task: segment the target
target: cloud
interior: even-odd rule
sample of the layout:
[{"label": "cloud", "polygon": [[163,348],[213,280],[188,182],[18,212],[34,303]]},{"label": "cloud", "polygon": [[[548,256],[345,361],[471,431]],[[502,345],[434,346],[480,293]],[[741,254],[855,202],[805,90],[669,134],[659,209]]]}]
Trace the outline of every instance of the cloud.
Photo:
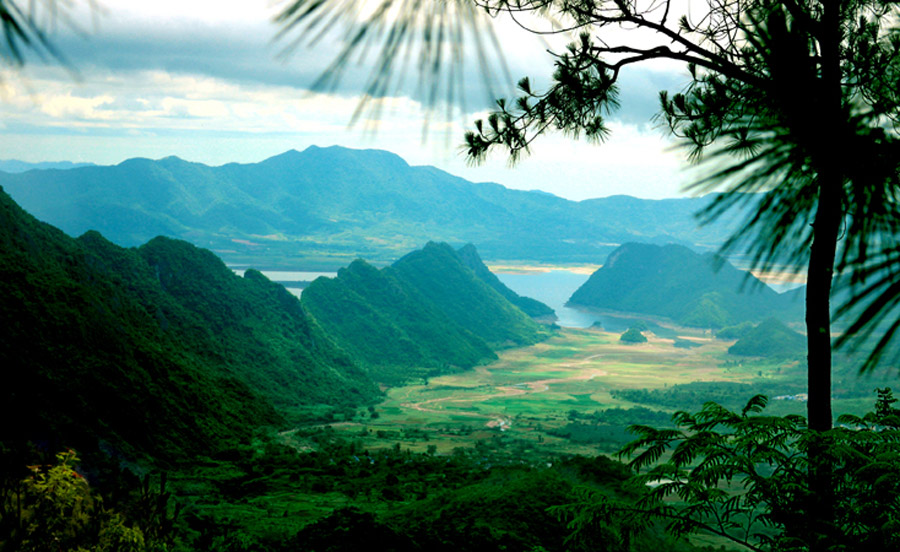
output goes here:
[{"label": "cloud", "polygon": [[[612,142],[598,147],[552,135],[537,142],[534,155],[517,169],[508,169],[502,157],[479,168],[466,167],[458,148],[463,132],[490,103],[477,63],[470,59],[462,76],[467,96],[466,110],[452,105],[449,119],[441,104],[431,113],[423,105],[428,92],[417,88],[415,74],[397,94],[374,101],[381,120],[363,120],[348,132],[347,126],[368,77],[366,66],[353,67],[340,87],[330,93],[309,93],[310,85],[330,63],[345,36],[327,36],[316,49],[301,48],[287,61],[277,59],[282,43],[272,43],[276,30],[266,0],[169,0],[153,2],[106,2],[107,13],[95,28],[86,14],[81,26],[91,31],[86,38],[63,28],[51,37],[81,75],[77,80],[64,70],[33,63],[23,75],[2,78],[0,117],[6,127],[0,138],[5,156],[34,161],[68,159],[112,164],[134,156],[158,158],[173,154],[202,163],[254,162],[292,148],[338,144],[350,147],[378,147],[398,153],[413,164],[433,164],[475,181],[495,181],[521,189],[541,188],[575,200],[622,192],[657,198],[679,194],[679,159],[649,122],[658,107],[658,89],[680,89],[684,78],[670,67],[632,69],[622,73],[622,108],[610,117],[614,130]],[[529,75],[538,87],[547,84],[553,63],[543,44],[507,23],[498,33],[513,79]],[[427,145],[421,142],[423,121],[428,116],[432,132]],[[378,126],[377,136],[362,134],[368,123]]]}]

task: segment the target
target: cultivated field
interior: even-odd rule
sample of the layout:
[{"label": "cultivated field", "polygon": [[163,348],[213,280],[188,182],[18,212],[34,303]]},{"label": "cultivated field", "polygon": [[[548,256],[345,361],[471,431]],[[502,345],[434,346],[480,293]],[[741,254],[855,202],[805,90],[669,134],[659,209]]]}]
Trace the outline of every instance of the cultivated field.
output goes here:
[{"label": "cultivated field", "polygon": [[[619,335],[598,330],[564,329],[548,341],[529,347],[504,351],[497,362],[460,373],[435,377],[426,382],[388,389],[387,399],[376,407],[374,417],[362,410],[354,419],[331,425],[336,432],[362,440],[362,445],[368,448],[393,446],[398,443],[415,451],[433,450],[438,453],[449,453],[454,447],[468,447],[480,441],[491,440],[496,444],[501,440],[550,454],[613,452],[621,442],[604,443],[602,439],[569,439],[564,435],[566,426],[580,416],[589,416],[596,411],[642,407],[665,413],[664,419],[679,408],[623,398],[619,392],[625,390],[651,390],[703,381],[754,383],[796,379],[795,362],[779,364],[736,360],[727,354],[728,342],[719,341],[697,330],[679,330],[680,337],[700,345],[692,348],[675,348],[673,340],[651,337],[647,344],[628,345],[618,342]],[[781,401],[774,410],[803,413],[805,404]],[[630,419],[625,422],[612,422],[618,434],[624,434],[624,425],[645,422],[640,419]],[[746,401],[752,393],[748,391],[740,400]]]}]

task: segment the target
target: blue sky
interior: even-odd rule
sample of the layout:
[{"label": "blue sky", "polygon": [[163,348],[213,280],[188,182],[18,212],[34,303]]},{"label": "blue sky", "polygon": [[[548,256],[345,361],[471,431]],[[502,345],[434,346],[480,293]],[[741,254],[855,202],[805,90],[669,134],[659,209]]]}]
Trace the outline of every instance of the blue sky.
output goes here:
[{"label": "blue sky", "polygon": [[[422,140],[422,122],[427,114],[412,82],[384,100],[385,107],[376,134],[366,133],[360,125],[347,128],[368,69],[365,63],[352,67],[342,85],[330,93],[311,94],[307,88],[332,60],[343,38],[336,32],[312,48],[301,47],[286,59],[278,56],[286,42],[273,40],[279,28],[271,22],[280,7],[267,0],[157,0],[153,2],[110,0],[91,12],[84,1],[72,15],[77,22],[78,32],[61,23],[51,35],[76,72],[34,60],[20,73],[4,71],[0,85],[0,146],[3,158],[35,162],[64,160],[114,164],[131,157],[161,158],[169,155],[213,165],[231,162],[256,162],[290,149],[301,150],[310,145],[387,149],[404,157],[409,163],[433,165],[473,181],[494,181],[515,189],[541,189],[573,200],[621,194],[650,198],[677,197],[690,177],[680,154],[651,120],[660,87],[678,91],[687,81],[679,67],[659,66],[624,72],[621,85],[622,108],[610,118],[611,140],[599,146],[550,135],[537,142],[533,154],[511,169],[501,155],[478,167],[468,167],[460,153],[463,132],[488,107],[475,62],[467,63],[466,84],[470,94],[465,111],[457,109],[448,121],[441,112],[432,114],[426,141]],[[543,44],[508,21],[499,21],[498,32],[513,79],[528,75],[539,84],[552,72],[552,61]]]}]

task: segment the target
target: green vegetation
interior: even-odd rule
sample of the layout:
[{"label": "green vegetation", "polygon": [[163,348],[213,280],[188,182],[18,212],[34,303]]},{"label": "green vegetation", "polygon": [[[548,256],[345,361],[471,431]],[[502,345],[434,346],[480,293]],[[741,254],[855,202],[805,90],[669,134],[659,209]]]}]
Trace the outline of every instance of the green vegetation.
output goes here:
[{"label": "green vegetation", "polygon": [[750,320],[759,320],[777,313],[791,319],[799,320],[802,315],[802,303],[793,301],[791,296],[779,295],[749,274],[736,269],[723,259],[711,254],[701,255],[679,245],[656,246],[648,244],[629,243],[623,245],[609,255],[605,264],[592,275],[588,281],[573,294],[569,301],[572,305],[650,314],[669,318],[681,325],[706,328],[719,328]]},{"label": "green vegetation", "polygon": [[750,330],[755,327],[753,323],[749,321],[746,321],[739,324],[722,328],[722,329],[716,332],[716,338],[724,340],[736,340],[742,338]]},{"label": "green vegetation", "polygon": [[549,336],[549,332],[531,320],[463,264],[458,254],[445,244],[429,243],[423,250],[412,253],[390,267],[379,270],[359,259],[338,272],[337,278],[318,278],[302,294],[302,303],[330,336],[365,366],[378,381],[395,384],[414,378],[428,377],[469,368],[497,358],[492,349],[533,343]]},{"label": "green vegetation", "polygon": [[732,355],[752,356],[774,358],[802,358],[806,352],[806,337],[790,329],[777,319],[769,318],[746,332],[734,345],[729,348],[728,353]]},{"label": "green vegetation", "polygon": [[636,344],[639,343],[645,343],[648,341],[641,331],[635,327],[632,327],[627,330],[620,336],[619,341],[626,343]]},{"label": "green vegetation", "polygon": [[[826,550],[867,549],[890,550],[900,545],[900,533],[896,529],[900,516],[897,470],[900,466],[896,444],[900,427],[890,405],[894,400],[889,389],[879,389],[875,411],[862,416],[842,415],[839,421],[850,426],[831,429],[824,436],[828,442],[827,454],[833,468],[828,472],[829,496],[835,520],[826,525],[802,515],[812,500],[820,500],[821,490],[809,487],[808,465],[811,448],[819,445],[803,416],[774,416],[762,414],[768,401],[763,395],[754,396],[737,412],[708,401],[698,413],[683,411],[673,416],[677,429],[657,429],[644,425],[632,428],[640,437],[623,449],[623,454],[632,458],[630,465],[640,473],[634,480],[652,488],[640,508],[648,520],[656,519],[667,522],[673,534],[708,533],[753,551],[806,549],[810,539],[827,539]],[[614,507],[606,497],[594,496],[595,508]]]},{"label": "green vegetation", "polygon": [[474,245],[470,243],[457,250],[457,254],[462,262],[474,272],[476,276],[521,310],[533,318],[556,319],[555,312],[547,305],[531,298],[520,296],[500,281],[488,268],[483,262]]},{"label": "green vegetation", "polygon": [[282,424],[288,409],[319,404],[350,405],[374,401],[380,394],[369,378],[329,341],[306,315],[296,299],[255,272],[240,279],[210,253],[181,242],[160,238],[138,249],[122,249],[92,231],[76,240],[26,214],[3,193],[0,197],[0,303],[4,330],[0,336],[0,362],[6,383],[0,390],[0,415],[18,422],[2,426],[2,442],[17,447],[28,441],[46,442],[55,448],[74,446],[86,453],[102,446],[131,460],[147,455],[160,461],[209,454],[248,439],[257,427]]},{"label": "green vegetation", "polygon": [[449,245],[430,242],[422,249],[408,254],[393,264],[390,269],[397,279],[414,288],[434,303],[453,321],[472,332],[494,348],[527,345],[538,342],[549,335],[543,326],[536,323],[468,269],[457,254]]}]

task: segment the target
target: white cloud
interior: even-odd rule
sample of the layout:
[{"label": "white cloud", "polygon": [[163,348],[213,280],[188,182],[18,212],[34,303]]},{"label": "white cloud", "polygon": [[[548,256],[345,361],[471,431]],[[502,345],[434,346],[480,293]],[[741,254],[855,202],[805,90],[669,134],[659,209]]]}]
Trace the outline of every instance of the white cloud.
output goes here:
[{"label": "white cloud", "polygon": [[[574,200],[621,193],[650,197],[676,196],[684,180],[679,154],[666,151],[670,144],[645,123],[656,107],[656,89],[678,81],[669,67],[629,75],[621,115],[608,144],[596,146],[551,135],[536,142],[533,155],[511,170],[502,155],[481,167],[469,168],[458,152],[464,130],[477,117],[473,113],[448,121],[441,110],[431,113],[429,143],[421,143],[423,120],[427,114],[421,103],[408,97],[384,98],[375,103],[382,109],[376,135],[362,133],[370,121],[362,120],[348,131],[347,125],[358,104],[357,87],[368,70],[360,67],[340,94],[310,94],[305,88],[330,60],[333,50],[302,50],[286,64],[276,61],[271,40],[277,29],[269,21],[278,8],[266,0],[167,0],[150,2],[104,1],[104,14],[96,29],[84,14],[82,26],[95,29],[91,37],[63,43],[83,77],[77,81],[64,71],[32,66],[24,77],[2,78],[0,118],[7,128],[0,136],[4,156],[30,161],[67,159],[113,164],[134,156],[157,158],[172,155],[203,163],[254,162],[292,148],[302,149],[309,145],[386,148],[399,154],[413,164],[432,164],[474,181],[495,181],[519,189],[542,189]],[[500,25],[500,37],[514,76],[547,77],[552,67],[542,45],[508,22]],[[469,91],[477,91],[478,73],[472,70]]]}]

